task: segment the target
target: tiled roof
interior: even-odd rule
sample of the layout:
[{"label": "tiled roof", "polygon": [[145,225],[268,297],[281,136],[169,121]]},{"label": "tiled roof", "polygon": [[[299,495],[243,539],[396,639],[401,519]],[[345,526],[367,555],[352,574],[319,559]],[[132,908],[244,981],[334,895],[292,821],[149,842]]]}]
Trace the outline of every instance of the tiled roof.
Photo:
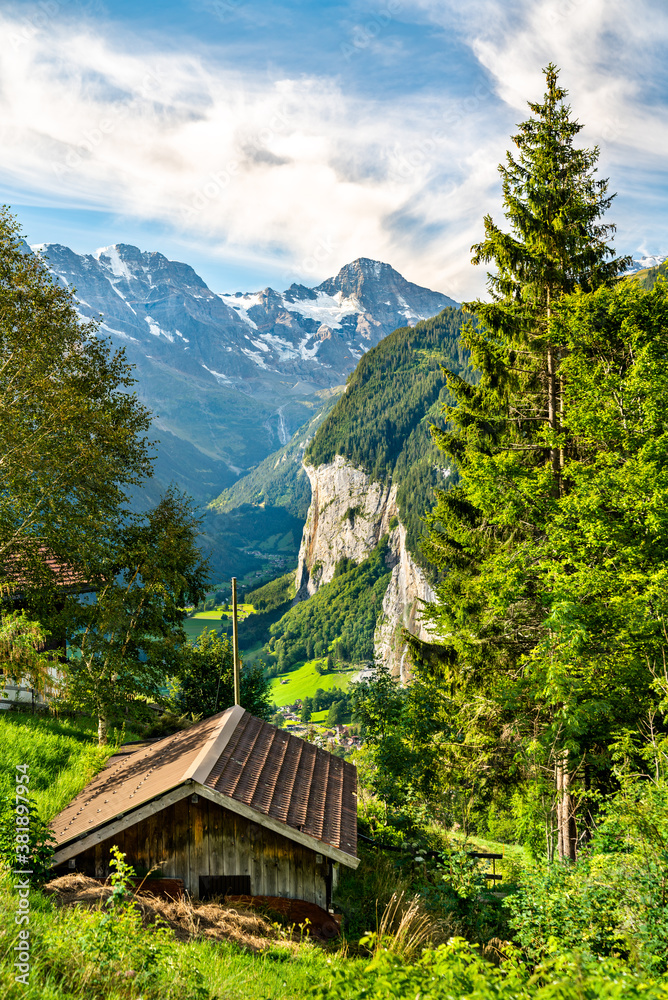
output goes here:
[{"label": "tiled roof", "polygon": [[330,844],[353,856],[357,854],[357,829],[356,770],[353,765],[285,731],[244,713],[229,741],[205,781],[206,785],[318,840]]},{"label": "tiled roof", "polygon": [[[39,545],[38,554],[42,564],[54,578],[54,582],[62,590],[77,593],[88,593],[97,591],[97,584],[88,582],[82,574],[64,561],[59,559],[44,545]],[[6,559],[6,563],[4,567],[5,576],[10,586],[15,588],[15,592],[21,593],[28,583],[23,566],[23,559],[18,553],[12,553]]]},{"label": "tiled roof", "polygon": [[288,837],[290,828],[355,858],[357,854],[356,797],[356,769],[352,764],[252,716],[237,705],[194,726],[152,744],[143,746],[103,771],[53,820],[52,826],[59,849],[191,780],[251,809],[260,824],[264,816],[285,826]]}]

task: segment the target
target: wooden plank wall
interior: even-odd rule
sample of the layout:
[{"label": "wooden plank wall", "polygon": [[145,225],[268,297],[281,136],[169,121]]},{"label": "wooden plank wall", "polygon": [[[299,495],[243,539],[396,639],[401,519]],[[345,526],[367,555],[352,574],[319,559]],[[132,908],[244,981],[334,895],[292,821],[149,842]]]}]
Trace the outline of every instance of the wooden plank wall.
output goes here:
[{"label": "wooden plank wall", "polygon": [[199,875],[250,875],[252,895],[268,895],[305,900],[326,908],[326,886],[327,858],[316,864],[315,852],[202,798],[196,804],[186,798],[77,856],[77,870],[99,877],[109,875],[110,848],[114,843],[126,854],[128,863],[145,870],[157,864],[165,877],[180,877],[193,897],[199,896]]}]

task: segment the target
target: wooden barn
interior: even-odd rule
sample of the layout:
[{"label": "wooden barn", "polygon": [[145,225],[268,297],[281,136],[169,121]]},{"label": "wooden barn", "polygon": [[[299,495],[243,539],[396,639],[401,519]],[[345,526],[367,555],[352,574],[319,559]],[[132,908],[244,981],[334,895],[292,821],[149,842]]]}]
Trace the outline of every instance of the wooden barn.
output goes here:
[{"label": "wooden barn", "polygon": [[111,845],[117,845],[140,873],[157,865],[164,877],[179,878],[194,898],[227,893],[305,900],[327,910],[338,864],[357,868],[357,816],[356,769],[352,764],[253,716],[237,705],[190,728],[128,754],[99,774],[52,822],[57,845],[53,866],[59,871],[77,870],[95,877],[108,876]]}]

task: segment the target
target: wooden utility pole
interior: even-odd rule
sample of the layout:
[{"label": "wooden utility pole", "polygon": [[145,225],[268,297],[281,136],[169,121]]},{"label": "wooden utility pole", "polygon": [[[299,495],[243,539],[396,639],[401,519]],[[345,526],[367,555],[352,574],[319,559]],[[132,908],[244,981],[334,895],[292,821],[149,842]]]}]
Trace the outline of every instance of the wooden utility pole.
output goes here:
[{"label": "wooden utility pole", "polygon": [[236,578],[232,578],[232,599],[233,621],[233,646],[234,668],[234,701],[235,705],[240,705],[240,672],[239,663],[238,640],[237,600],[237,582]]}]

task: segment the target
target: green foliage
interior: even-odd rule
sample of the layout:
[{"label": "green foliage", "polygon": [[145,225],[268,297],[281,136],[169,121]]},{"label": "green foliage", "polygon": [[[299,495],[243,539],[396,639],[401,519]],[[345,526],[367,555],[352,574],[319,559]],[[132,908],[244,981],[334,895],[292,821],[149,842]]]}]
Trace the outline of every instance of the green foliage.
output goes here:
[{"label": "green foliage", "polygon": [[246,602],[252,605],[258,611],[270,611],[278,608],[295,598],[295,574],[291,572],[271,581],[263,586],[246,594]]},{"label": "green foliage", "polygon": [[131,881],[135,876],[135,871],[125,860],[126,855],[115,845],[110,848],[111,858],[109,863],[112,891],[107,901],[107,905],[114,909],[126,905],[131,889]]},{"label": "green foliage", "polygon": [[[480,323],[464,333],[479,380],[474,386],[454,371],[447,380],[456,404],[446,411],[452,427],[434,434],[460,471],[459,485],[440,495],[430,515],[427,554],[444,572],[431,618],[441,644],[422,649],[420,676],[441,675],[457,711],[450,715],[465,758],[478,751],[478,799],[509,782],[539,791],[532,814],[523,816],[526,839],[571,856],[611,775],[606,745],[623,719],[638,720],[651,702],[651,666],[659,651],[663,604],[657,601],[663,545],[663,444],[649,445],[663,419],[665,391],[658,360],[665,321],[660,293],[650,302],[636,286],[609,287],[623,263],[604,242],[613,228],[599,221],[610,202],[606,181],[594,177],[598,150],[575,149],[574,141],[583,126],[571,120],[554,65],[546,69],[547,93],[514,138],[520,154],[501,167],[508,234],[485,218],[485,240],[475,248],[474,262],[492,261],[496,269],[489,281],[493,301],[466,304]],[[647,505],[652,525],[637,522],[642,503]],[[463,758],[458,773],[477,781]],[[557,796],[552,776],[566,783]],[[641,440],[648,446],[638,463]]]},{"label": "green foliage", "polygon": [[513,956],[497,967],[483,959],[477,950],[462,938],[454,938],[446,944],[425,951],[417,962],[410,964],[390,951],[381,949],[363,971],[345,968],[334,972],[331,979],[313,989],[311,996],[316,1000],[402,1000],[418,998],[426,1000],[449,1000],[466,997],[472,1000],[602,1000],[631,1000],[636,997],[645,1000],[664,1000],[668,995],[668,985],[631,972],[619,961],[597,959],[578,951],[551,959],[531,971]]},{"label": "green foliage", "polygon": [[[432,504],[434,487],[443,484],[444,463],[429,434],[429,423],[439,419],[440,405],[449,399],[441,366],[460,371],[465,369],[467,356],[460,340],[461,311],[449,307],[435,318],[395,331],[364,355],[348,382],[347,389],[317,433],[305,454],[305,461],[316,466],[332,461],[338,453],[379,480],[393,479],[399,484],[398,501],[402,522],[407,528],[409,549],[417,556],[423,531],[420,514]],[[347,518],[355,517],[352,508]]]},{"label": "green foliage", "polygon": [[67,699],[75,707],[92,708],[99,717],[99,742],[106,742],[109,717],[121,707],[131,707],[139,695],[158,698],[168,673],[173,673],[187,641],[182,626],[187,614],[185,606],[202,598],[205,592],[207,565],[202,561],[197,542],[198,520],[193,513],[189,500],[171,488],[157,506],[143,518],[121,526],[104,562],[98,568],[99,588],[94,602],[78,602],[71,610],[77,629],[72,639],[77,653],[68,660],[65,671]]},{"label": "green foliage", "polygon": [[191,956],[180,946],[167,926],[143,929],[141,913],[134,905],[128,905],[125,891],[126,869],[120,853],[116,858],[117,865],[111,899],[115,904],[82,917],[75,911],[47,925],[42,943],[43,959],[52,981],[68,990],[67,996],[85,996],[100,1000],[116,995],[119,987],[124,991],[120,996],[141,997],[147,1000],[209,1000],[211,993],[206,987],[202,973],[196,969]]},{"label": "green foliage", "polygon": [[150,415],[131,390],[135,380],[122,351],[112,354],[109,343],[97,336],[97,323],[81,323],[72,291],[55,280],[37,254],[26,252],[15,221],[5,207],[0,214],[0,462],[3,471],[0,495],[0,582],[5,590],[20,587],[30,608],[53,611],[54,593],[63,582],[44,559],[45,552],[88,579],[126,510],[130,490],[152,471],[146,432]]},{"label": "green foliage", "polygon": [[[179,676],[173,696],[176,711],[206,717],[223,710],[234,704],[234,678],[232,646],[227,636],[205,629],[195,644],[184,651],[179,666]],[[240,694],[241,704],[250,714],[263,719],[269,719],[270,701],[268,683],[264,677],[261,665],[246,666],[242,665],[240,671]]]},{"label": "green foliage", "polygon": [[323,652],[336,640],[343,639],[350,661],[373,660],[373,637],[377,619],[381,611],[383,597],[389,581],[390,572],[386,566],[387,540],[386,535],[369,556],[361,563],[320,588],[312,597],[295,605],[270,629],[272,638],[264,651],[277,657],[281,670],[307,658],[307,641],[319,641],[324,647]]},{"label": "green foliage", "polygon": [[2,663],[2,682],[11,681],[18,685],[24,684],[32,690],[44,694],[50,681],[49,669],[52,664],[49,654],[42,652],[49,633],[39,622],[29,617],[25,611],[11,611],[0,615],[0,659]]},{"label": "green foliage", "polygon": [[344,723],[348,714],[347,707],[345,698],[333,702],[327,714],[326,725],[330,727]]},{"label": "green foliage", "polygon": [[[20,877],[28,879],[32,885],[42,885],[48,878],[56,842],[48,822],[41,817],[27,786],[23,787],[16,785],[17,791],[23,793],[21,799],[17,799],[16,793],[3,799],[0,814],[0,864],[9,872],[17,870],[31,873]],[[21,817],[22,826],[17,827],[17,817]],[[21,842],[17,843],[17,834],[21,835]]]}]

